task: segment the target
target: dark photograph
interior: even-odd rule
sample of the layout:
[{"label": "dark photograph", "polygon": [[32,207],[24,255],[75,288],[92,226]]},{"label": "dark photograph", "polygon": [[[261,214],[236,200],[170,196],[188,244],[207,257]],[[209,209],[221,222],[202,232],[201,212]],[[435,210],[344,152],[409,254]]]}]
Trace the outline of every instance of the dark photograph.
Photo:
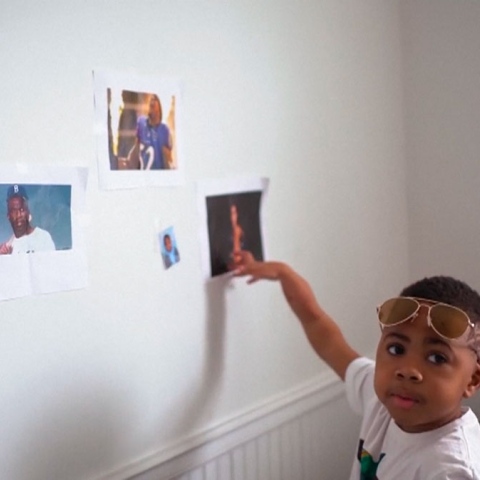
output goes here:
[{"label": "dark photograph", "polygon": [[257,260],[263,260],[264,256],[260,224],[260,210],[262,191],[210,196],[206,197],[211,276],[213,277],[227,273],[235,269],[235,253],[244,250],[250,251]]}]

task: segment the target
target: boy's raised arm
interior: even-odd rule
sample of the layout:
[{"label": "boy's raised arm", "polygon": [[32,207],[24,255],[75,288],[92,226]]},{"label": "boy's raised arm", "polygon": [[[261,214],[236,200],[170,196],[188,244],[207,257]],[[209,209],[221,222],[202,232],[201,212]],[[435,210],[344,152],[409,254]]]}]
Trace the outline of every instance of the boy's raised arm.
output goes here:
[{"label": "boy's raised arm", "polygon": [[346,341],[339,327],[334,321],[319,305],[312,289],[307,281],[286,264],[281,262],[259,262],[255,260],[250,252],[242,251],[236,255],[236,262],[237,266],[234,276],[251,276],[246,283],[253,283],[261,279],[274,280],[280,281],[284,295],[289,305],[300,321],[310,343],[318,355],[344,380],[346,370],[351,361],[359,356]]}]

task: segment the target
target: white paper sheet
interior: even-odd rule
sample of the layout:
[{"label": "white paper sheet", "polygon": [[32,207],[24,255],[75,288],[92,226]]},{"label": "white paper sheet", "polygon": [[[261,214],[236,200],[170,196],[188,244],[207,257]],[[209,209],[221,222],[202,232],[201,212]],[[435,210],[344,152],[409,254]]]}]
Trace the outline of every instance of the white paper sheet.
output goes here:
[{"label": "white paper sheet", "polygon": [[[94,100],[94,125],[100,186],[104,189],[134,188],[144,186],[172,186],[184,184],[184,162],[182,154],[182,90],[180,81],[163,77],[95,70],[93,74]],[[141,143],[141,153],[135,156],[131,151],[137,137],[137,128],[142,117],[145,122],[148,117],[149,102],[154,95],[158,98],[161,104],[163,136],[168,132],[172,163],[161,169],[155,169],[156,162],[150,165],[151,169],[141,169],[150,166],[146,158],[148,152],[154,152],[158,147],[145,148]],[[160,135],[152,130],[144,127],[145,135]]]},{"label": "white paper sheet", "polygon": [[56,249],[52,251],[35,251],[31,253],[15,253],[0,255],[0,301],[30,295],[85,288],[88,281],[83,229],[85,221],[85,195],[88,172],[86,168],[16,165],[18,166],[0,166],[0,244],[13,240],[13,227],[8,217],[7,193],[9,188],[16,185],[23,187],[28,196],[27,203],[32,216],[31,225],[49,232]]}]

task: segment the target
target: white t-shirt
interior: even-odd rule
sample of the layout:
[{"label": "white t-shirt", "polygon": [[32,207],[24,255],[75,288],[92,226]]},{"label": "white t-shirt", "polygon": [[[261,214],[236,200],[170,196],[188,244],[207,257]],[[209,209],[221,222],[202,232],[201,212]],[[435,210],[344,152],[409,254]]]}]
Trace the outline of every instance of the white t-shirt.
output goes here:
[{"label": "white t-shirt", "polygon": [[44,230],[39,227],[36,227],[31,234],[17,238],[13,236],[11,241],[9,242],[13,248],[12,253],[30,253],[42,251],[51,251],[55,250],[55,245],[50,234],[45,230]]},{"label": "white t-shirt", "polygon": [[[480,480],[480,424],[474,413],[466,406],[461,417],[437,429],[420,433],[406,433],[398,427],[378,399],[373,389],[374,362],[366,358],[358,358],[349,365],[345,380],[348,400],[352,409],[363,416],[358,446],[349,480]],[[361,473],[360,464],[365,471]]]}]

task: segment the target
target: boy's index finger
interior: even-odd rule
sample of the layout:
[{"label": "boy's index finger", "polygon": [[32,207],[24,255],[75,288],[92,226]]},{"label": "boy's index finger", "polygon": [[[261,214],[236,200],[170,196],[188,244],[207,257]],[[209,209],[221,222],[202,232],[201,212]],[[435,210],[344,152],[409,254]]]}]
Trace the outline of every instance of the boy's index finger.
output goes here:
[{"label": "boy's index finger", "polygon": [[253,256],[250,252],[243,250],[236,252],[233,255],[236,263],[240,265],[246,265],[254,262],[255,261]]}]

